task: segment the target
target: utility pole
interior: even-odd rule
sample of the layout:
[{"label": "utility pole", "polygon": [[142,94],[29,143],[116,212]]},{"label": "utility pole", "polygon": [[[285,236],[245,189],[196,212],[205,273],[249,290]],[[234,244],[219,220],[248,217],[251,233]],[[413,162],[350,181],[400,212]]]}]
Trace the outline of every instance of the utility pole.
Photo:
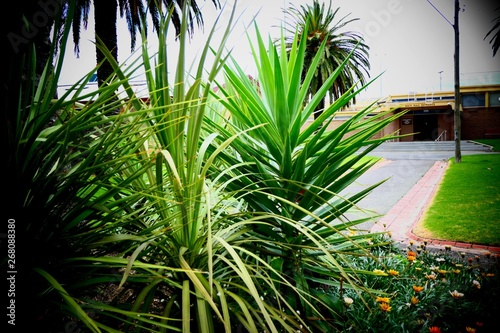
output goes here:
[{"label": "utility pole", "polygon": [[434,6],[430,0],[426,0],[454,29],[455,44],[454,61],[454,81],[455,91],[454,102],[455,106],[454,115],[454,123],[455,157],[455,162],[460,164],[461,160],[461,151],[460,147],[461,129],[461,111],[460,88],[460,81],[459,58],[459,17],[460,7],[459,0],[455,0],[454,17],[454,25]]},{"label": "utility pole", "polygon": [[454,118],[454,123],[455,157],[455,163],[461,163],[461,150],[460,146],[461,132],[461,111],[460,88],[460,81],[459,58],[459,15],[460,9],[459,0],[455,0],[454,25],[453,23],[455,41],[454,64],[454,84],[455,92],[454,99],[455,103]]}]

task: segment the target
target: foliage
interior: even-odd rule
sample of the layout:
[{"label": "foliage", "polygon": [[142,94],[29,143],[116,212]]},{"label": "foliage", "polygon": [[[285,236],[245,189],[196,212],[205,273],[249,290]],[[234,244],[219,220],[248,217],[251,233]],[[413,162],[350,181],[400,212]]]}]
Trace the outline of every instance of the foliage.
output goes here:
[{"label": "foliage", "polygon": [[[353,240],[347,236],[348,230],[370,218],[367,213],[362,219],[349,221],[344,218],[345,212],[356,208],[356,203],[369,193],[376,184],[364,191],[347,198],[339,197],[339,193],[376,162],[376,159],[366,159],[368,153],[388,138],[372,139],[374,135],[395,118],[385,114],[375,118],[365,118],[372,108],[367,108],[338,128],[327,131],[327,126],[339,110],[359,92],[353,87],[327,108],[319,118],[308,124],[308,119],[343,70],[348,59],[332,74],[311,101],[307,103],[309,88],[320,59],[321,50],[315,58],[306,77],[302,79],[306,41],[296,34],[289,53],[285,48],[284,35],[280,44],[282,48],[276,48],[270,39],[266,46],[256,26],[257,43],[252,48],[258,73],[257,79],[249,78],[238,65],[236,60],[226,67],[226,83],[218,86],[221,102],[230,111],[229,130],[218,129],[228,137],[234,128],[241,131],[259,124],[265,125],[235,139],[236,153],[234,157],[228,156],[231,165],[242,165],[237,175],[228,180],[228,188],[235,190],[246,189],[243,198],[251,211],[278,214],[279,218],[268,219],[265,224],[254,227],[247,246],[262,257],[269,256],[270,264],[286,274],[289,285],[282,285],[279,289],[281,294],[293,295],[289,289],[297,289],[308,295],[308,299],[289,297],[288,301],[292,307],[309,318],[317,318],[313,326],[317,329],[329,330],[324,315],[335,317],[335,310],[329,305],[319,313],[309,305],[326,298],[315,288],[320,284],[338,284],[345,280],[347,287],[360,288],[349,266],[340,253],[356,252],[360,255],[371,255],[365,248],[374,235]],[[360,147],[369,146],[359,155]],[[327,124],[318,130],[322,123]]]},{"label": "foliage", "polygon": [[[194,34],[194,21],[200,26],[204,25],[201,11],[195,0],[186,1],[172,0],[149,0],[145,2],[141,0],[125,0],[100,2],[82,1],[77,1],[74,14],[66,19],[72,22],[73,34],[73,40],[75,44],[75,54],[79,55],[79,47],[81,23],[86,30],[92,2],[93,6],[95,23],[95,40],[103,43],[116,61],[118,60],[117,28],[116,23],[117,18],[116,14],[119,9],[120,17],[126,17],[127,25],[131,38],[131,50],[135,48],[137,32],[146,33],[146,17],[148,13],[151,17],[154,28],[159,34],[162,29],[160,26],[161,17],[170,13],[171,17],[169,21],[174,27],[176,31],[176,39],[180,34],[182,24],[186,23],[184,33]],[[101,47],[96,46],[96,57],[98,64],[101,63],[97,72],[99,86],[101,86],[106,78],[113,74],[112,68],[101,50]],[[220,4],[219,0],[211,0],[216,9],[220,8]],[[182,12],[188,12],[183,17]],[[183,19],[188,21],[182,22]]]},{"label": "foliage", "polygon": [[[387,138],[374,139],[375,134],[395,118],[387,114],[369,118],[370,107],[336,129],[318,128],[321,123],[329,124],[338,111],[364,87],[352,87],[310,124],[306,122],[337,78],[347,59],[307,103],[308,86],[320,59],[316,57],[304,81],[301,77],[306,42],[296,35],[290,55],[269,41],[267,50],[259,33],[254,55],[259,71],[258,86],[243,73],[235,61],[228,65],[223,44],[232,28],[233,11],[219,47],[213,50],[207,43],[194,70],[186,70],[187,19],[183,18],[175,76],[171,78],[167,70],[170,57],[165,39],[171,14],[162,17],[158,56],[150,57],[146,40],[142,46],[142,57],[124,70],[105,47],[98,45],[115,73],[94,93],[84,95],[84,87],[94,71],[56,100],[52,99],[63,60],[59,58],[54,75],[47,69],[35,91],[31,85],[21,97],[9,144],[12,154],[8,166],[20,181],[18,207],[36,213],[39,219],[21,226],[36,242],[37,251],[26,265],[33,283],[29,293],[35,309],[27,321],[39,331],[56,331],[72,320],[82,329],[93,332],[146,331],[218,332],[236,330],[282,332],[328,330],[337,326],[342,308],[340,294],[325,293],[323,286],[352,290],[357,295],[377,292],[365,286],[360,276],[374,273],[352,265],[346,256],[372,256],[369,248],[385,244],[375,234],[352,236],[349,231],[371,216],[350,221],[343,216],[375,186],[346,198],[337,195],[377,161],[366,155]],[[141,68],[146,74],[149,95],[146,101],[136,96],[128,81]],[[212,91],[218,73],[223,70],[227,85],[218,84],[220,96]],[[118,86],[124,89],[125,97],[115,96]],[[205,67],[212,50],[213,65]],[[214,25],[209,38],[217,31]]]},{"label": "foliage", "polygon": [[[306,50],[304,54],[304,68],[303,72],[304,78],[310,67],[315,68],[314,76],[309,85],[309,92],[313,95],[319,90],[330,76],[340,68],[343,68],[338,74],[337,79],[330,85],[326,96],[331,103],[345,93],[358,83],[365,84],[370,66],[368,55],[369,46],[363,42],[363,38],[358,32],[350,31],[342,31],[346,26],[357,19],[347,19],[348,15],[337,20],[339,8],[333,10],[331,0],[328,7],[315,0],[312,5],[301,5],[300,8],[292,7],[285,11],[292,19],[287,28],[291,36],[287,41],[289,47],[298,31],[300,39],[306,39]],[[312,65],[313,60],[319,53],[320,59],[317,66]],[[326,103],[321,103],[319,109],[324,109]],[[356,97],[352,96],[352,102],[356,103]],[[316,117],[320,114],[319,110],[315,113]],[[293,51],[289,48],[288,51]]]},{"label": "foliage", "polygon": [[[491,29],[488,32],[483,39],[484,40],[490,36],[491,34],[491,37],[489,43],[491,45],[493,53],[493,58],[496,54],[500,46],[500,15],[493,20],[493,25]],[[494,11],[499,11],[500,7],[499,7]]]},{"label": "foliage", "polygon": [[497,301],[500,294],[500,256],[489,252],[475,254],[474,252],[455,252],[448,246],[436,249],[429,248],[426,242],[417,244],[412,242],[405,248],[386,246],[371,250],[377,260],[369,257],[352,258],[352,266],[359,266],[377,273],[376,275],[364,275],[366,286],[381,290],[383,294],[373,295],[369,301],[372,311],[368,312],[357,295],[348,290],[344,291],[344,322],[339,330],[346,331],[369,332],[495,332],[499,324],[497,314],[500,309]]},{"label": "foliage", "polygon": [[[172,9],[172,18],[171,22],[176,30],[176,36],[180,35],[183,2],[175,0],[165,0],[147,1],[146,5],[143,1],[139,1],[119,0],[118,4],[120,16],[125,17],[131,38],[131,49],[134,50],[136,45],[136,35],[142,31],[145,26],[145,19],[148,13],[151,17],[154,28],[159,32],[161,31],[160,23],[164,7],[166,12]],[[75,14],[71,17],[73,32],[73,40],[75,44],[75,54],[79,55],[79,47],[81,27],[82,22],[86,30],[91,8],[91,1],[83,1],[78,3]],[[194,20],[200,27],[203,23],[203,18],[199,7],[195,1],[190,1],[188,9],[189,11],[187,27],[188,33],[192,34],[194,31]],[[211,0],[216,8],[220,8],[220,0]],[[108,45],[108,49],[112,49],[112,46]]]},{"label": "foliage", "polygon": [[[136,147],[127,144],[127,127],[119,127],[123,121],[110,113],[119,105],[113,92],[121,83],[117,80],[108,81],[108,89],[86,94],[84,88],[91,78],[93,72],[81,79],[59,99],[54,99],[59,75],[62,67],[69,27],[67,22],[63,25],[58,19],[55,27],[64,26],[60,52],[56,54],[56,43],[52,44],[50,60],[57,59],[53,68],[51,61],[46,63],[44,71],[38,81],[36,74],[36,51],[34,45],[30,45],[28,52],[21,54],[21,66],[12,68],[12,76],[21,75],[19,94],[8,96],[4,101],[8,106],[16,105],[16,110],[8,110],[7,135],[8,157],[6,163],[7,172],[15,187],[8,199],[8,211],[16,217],[16,229],[19,248],[34,249],[29,255],[19,256],[17,261],[26,301],[19,304],[30,304],[30,309],[19,307],[20,316],[26,316],[26,320],[18,320],[18,325],[34,325],[38,331],[52,331],[54,323],[61,324],[60,317],[51,323],[52,317],[59,307],[57,296],[47,292],[48,286],[37,272],[50,272],[50,280],[62,282],[58,286],[70,286],[79,279],[87,276],[65,263],[66,259],[83,253],[88,254],[89,250],[83,246],[87,238],[75,239],[71,237],[77,229],[88,227],[91,219],[106,225],[108,212],[102,212],[99,200],[89,200],[102,189],[102,184],[115,184],[113,171],[121,170],[124,160],[135,152]],[[75,311],[78,317],[93,328],[90,319],[81,317],[81,311]],[[115,195],[117,191],[111,190],[102,194],[102,198]],[[72,301],[68,308],[78,308],[77,302]],[[55,28],[53,40],[58,40],[57,33],[61,29]],[[70,6],[67,15],[72,15],[74,8]],[[92,103],[80,103],[81,100],[92,100]],[[48,308],[47,304],[55,304]]]}]

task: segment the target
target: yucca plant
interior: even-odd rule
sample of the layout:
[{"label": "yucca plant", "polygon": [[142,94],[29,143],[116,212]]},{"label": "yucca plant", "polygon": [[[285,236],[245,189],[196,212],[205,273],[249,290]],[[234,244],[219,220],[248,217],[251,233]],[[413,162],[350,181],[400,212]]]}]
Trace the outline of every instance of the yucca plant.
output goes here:
[{"label": "yucca plant", "polygon": [[[237,245],[244,236],[247,224],[260,222],[244,220],[255,217],[241,213],[227,214],[228,204],[238,208],[241,203],[233,201],[214,173],[213,165],[223,163],[215,160],[240,134],[218,141],[217,133],[204,131],[207,101],[213,80],[224,64],[224,43],[214,52],[214,65],[205,73],[205,61],[210,51],[210,44],[206,45],[194,73],[186,70],[185,58],[186,28],[184,24],[179,37],[180,48],[173,81],[169,76],[167,62],[169,58],[165,37],[170,15],[163,18],[159,52],[156,58],[149,57],[147,43],[143,47],[143,62],[149,93],[148,102],[137,99],[127,81],[127,74],[107,55],[128,97],[128,103],[122,102],[123,111],[116,119],[125,119],[118,126],[119,132],[112,132],[120,142],[119,146],[133,150],[135,154],[117,155],[113,159],[121,159],[121,169],[103,169],[104,182],[88,184],[78,195],[101,214],[90,211],[83,232],[74,234],[73,238],[81,240],[94,255],[68,259],[67,263],[81,269],[86,269],[88,278],[63,289],[50,276],[44,275],[63,296],[78,295],[80,307],[75,308],[75,296],[66,297],[75,314],[96,312],[98,317],[91,321],[85,318],[88,326],[98,330],[214,332],[242,329],[254,332],[264,329],[277,332],[281,329],[294,332],[302,324],[294,312],[285,318],[280,308],[264,301],[260,292],[260,282],[273,289],[272,276],[262,275],[260,266],[272,271],[265,261]],[[122,292],[112,297],[103,297],[112,287]],[[231,26],[230,22],[224,35],[228,36]]]},{"label": "yucca plant", "polygon": [[[288,281],[275,288],[287,296],[286,301],[313,328],[326,330],[331,329],[328,321],[338,320],[342,308],[339,304],[340,295],[329,295],[317,286],[339,286],[361,288],[355,274],[370,273],[349,269],[349,254],[370,255],[369,249],[377,238],[377,234],[350,236],[348,231],[371,218],[367,212],[358,219],[348,221],[346,213],[356,208],[356,203],[368,194],[377,184],[347,197],[339,195],[362,174],[378,161],[368,156],[369,152],[391,137],[374,139],[375,135],[396,118],[386,113],[370,118],[366,116],[374,109],[369,106],[334,130],[326,129],[334,117],[363,87],[353,87],[322,112],[321,116],[307,125],[308,120],[349,59],[333,73],[308,103],[308,89],[319,61],[323,43],[304,80],[301,79],[306,42],[296,34],[289,53],[283,46],[278,47],[270,40],[266,46],[256,25],[257,43],[251,45],[258,73],[255,79],[248,77],[238,65],[237,60],[225,66],[225,84],[219,84],[221,102],[230,113],[230,126],[218,127],[220,132],[227,136],[233,132],[245,131],[257,125],[263,125],[237,138],[233,144],[234,155],[225,155],[227,165],[241,165],[227,174],[229,188],[245,201],[251,213],[257,215],[268,214],[264,223],[253,225],[244,244],[247,249],[267,258],[267,262]],[[280,45],[285,45],[283,37]]]}]

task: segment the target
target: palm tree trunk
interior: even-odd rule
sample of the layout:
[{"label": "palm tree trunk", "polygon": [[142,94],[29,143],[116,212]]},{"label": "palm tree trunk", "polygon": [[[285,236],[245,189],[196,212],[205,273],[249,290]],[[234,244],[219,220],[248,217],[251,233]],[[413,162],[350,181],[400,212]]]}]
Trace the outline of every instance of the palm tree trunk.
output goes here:
[{"label": "palm tree trunk", "polygon": [[[104,44],[110,51],[114,58],[118,61],[117,30],[116,24],[117,22],[117,0],[107,0],[105,1],[94,1],[95,35],[102,40]],[[104,81],[114,73],[112,67],[107,61],[103,62],[105,58],[103,53],[96,47],[96,56],[97,64],[104,63],[97,69],[98,85],[100,88]]]},{"label": "palm tree trunk", "polygon": [[[314,112],[314,119],[317,119],[322,113],[325,107],[325,99],[323,98],[319,103],[316,108]],[[323,83],[322,78],[320,73],[319,72],[317,79],[317,85],[315,91],[311,94],[314,95],[315,95],[320,88],[322,87]]]}]

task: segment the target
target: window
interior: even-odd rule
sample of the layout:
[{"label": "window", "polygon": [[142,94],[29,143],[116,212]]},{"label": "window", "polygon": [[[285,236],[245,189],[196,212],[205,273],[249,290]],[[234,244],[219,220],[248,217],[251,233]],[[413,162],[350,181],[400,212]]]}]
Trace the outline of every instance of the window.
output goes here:
[{"label": "window", "polygon": [[467,94],[463,94],[462,97],[462,105],[464,108],[467,107],[476,107],[485,106],[485,94],[483,93],[471,93]]},{"label": "window", "polygon": [[489,106],[493,107],[494,106],[500,106],[500,92],[492,92],[490,93],[489,94]]}]

